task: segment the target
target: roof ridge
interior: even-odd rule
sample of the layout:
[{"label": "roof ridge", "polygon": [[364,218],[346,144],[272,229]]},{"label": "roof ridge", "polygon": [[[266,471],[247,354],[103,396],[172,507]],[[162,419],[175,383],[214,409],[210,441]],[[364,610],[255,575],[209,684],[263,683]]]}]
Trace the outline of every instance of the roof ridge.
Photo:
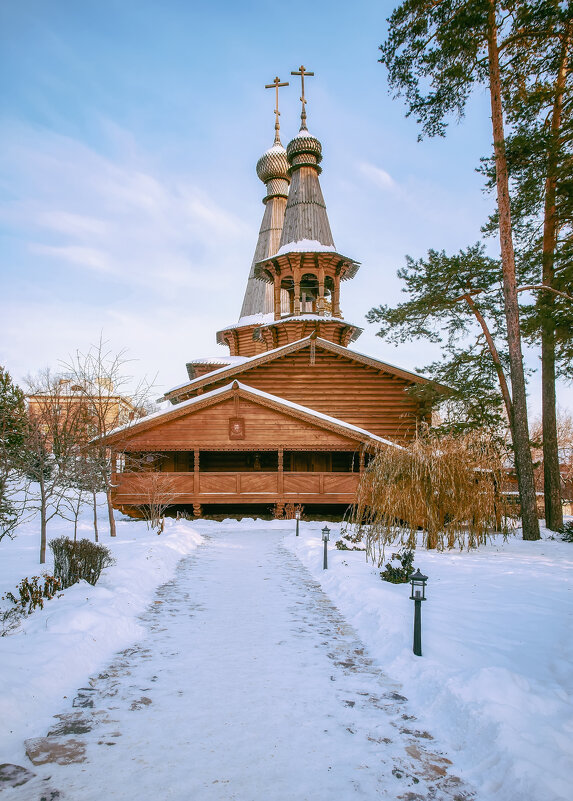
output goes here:
[{"label": "roof ridge", "polygon": [[[307,336],[293,342],[248,358],[242,363],[223,367],[175,387],[164,394],[164,398],[168,400],[175,397],[187,388],[198,387],[211,383],[227,372],[231,375],[244,372],[254,367],[285,354],[301,349],[305,343],[310,344],[312,333]],[[315,340],[315,345],[322,348],[361,362],[376,369],[380,369],[416,383],[433,384],[438,387],[443,386],[425,377],[370,356],[360,353],[317,336]]]}]

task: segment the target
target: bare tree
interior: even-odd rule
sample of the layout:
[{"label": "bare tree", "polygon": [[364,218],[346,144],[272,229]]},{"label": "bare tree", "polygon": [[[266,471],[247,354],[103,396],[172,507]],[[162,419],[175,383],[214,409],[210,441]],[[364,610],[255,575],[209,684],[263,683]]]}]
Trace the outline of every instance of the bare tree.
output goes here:
[{"label": "bare tree", "polygon": [[[113,430],[145,415],[152,386],[145,378],[134,384],[132,376],[127,374],[127,366],[132,360],[127,358],[125,350],[114,352],[101,335],[99,341],[83,353],[79,350],[62,365],[66,375],[72,382],[73,390],[85,400],[91,437],[92,463],[99,479],[98,489],[106,493],[110,535],[117,536],[112,502],[112,477],[113,473],[112,452],[102,441]],[[94,505],[94,522],[97,529],[96,490],[92,494]]]},{"label": "bare tree", "polygon": [[60,514],[66,487],[71,475],[75,456],[81,446],[85,428],[85,409],[81,403],[71,402],[68,383],[59,376],[52,374],[47,367],[35,377],[29,377],[26,382],[28,386],[28,419],[25,438],[19,459],[20,470],[35,484],[37,491],[30,495],[31,505],[40,512],[41,529],[40,550],[40,564],[45,563],[47,534],[47,524],[54,517]]},{"label": "bare tree", "polygon": [[74,525],[74,541],[76,541],[78,524],[81,511],[86,504],[91,502],[93,509],[94,541],[99,542],[97,511],[97,493],[102,489],[101,474],[101,467],[97,461],[97,455],[87,444],[82,444],[72,455],[66,478],[66,489],[63,496],[62,516],[73,521]]},{"label": "bare tree", "polygon": [[176,477],[166,473],[147,470],[142,472],[133,482],[134,491],[144,500],[142,507],[148,527],[152,529],[156,529],[159,535],[163,530],[165,510],[176,502],[177,486]]},{"label": "bare tree", "polygon": [[[567,499],[571,500],[573,492],[573,417],[571,413],[558,407],[556,414],[557,447],[560,478],[560,495]],[[533,456],[536,462],[542,463],[545,451],[543,436],[544,429],[543,418],[536,418],[531,425],[531,434],[534,445]],[[545,478],[545,468],[539,476],[540,489]]]}]

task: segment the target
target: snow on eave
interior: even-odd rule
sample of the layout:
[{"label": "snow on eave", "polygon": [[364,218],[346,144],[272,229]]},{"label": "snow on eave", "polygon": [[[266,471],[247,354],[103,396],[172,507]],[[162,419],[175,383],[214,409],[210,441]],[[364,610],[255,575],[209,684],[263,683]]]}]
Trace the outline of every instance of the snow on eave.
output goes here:
[{"label": "snow on eave", "polygon": [[[194,383],[201,381],[207,377],[210,379],[223,373],[227,370],[232,369],[235,365],[227,365],[202,376],[196,378],[174,387],[166,392],[164,396],[166,400],[170,399],[167,396],[176,391],[183,388],[192,387]],[[265,355],[265,357],[289,347],[294,343],[289,343],[286,345],[282,345],[276,348],[251,357],[244,357],[245,360],[243,364],[256,360]],[[296,342],[302,342],[305,340],[310,340],[310,335]]]},{"label": "snow on eave", "polygon": [[240,357],[244,361],[234,364],[224,363],[222,367],[205,374],[194,379],[189,380],[166,391],[163,396],[165,400],[169,400],[168,396],[177,391],[191,386],[196,382],[197,382],[208,376],[210,377],[219,375],[229,369],[231,369],[236,366],[239,366],[250,361],[257,356],[252,357]]},{"label": "snow on eave", "polygon": [[278,256],[296,252],[330,252],[337,253],[336,249],[334,245],[325,245],[317,240],[312,240],[305,239],[287,243],[280,247],[278,251],[272,255]]},{"label": "snow on eave", "polygon": [[255,315],[250,315],[240,318],[238,322],[222,327],[219,332],[231,330],[250,325],[260,325],[264,327],[281,324],[290,321],[305,321],[309,320],[324,321],[330,321],[340,323],[351,326],[361,332],[364,330],[356,325],[344,319],[325,315],[321,315],[314,313],[302,313],[298,315],[286,315],[277,320],[274,319],[273,312],[265,314],[259,313]]},{"label": "snow on eave", "polygon": [[147,426],[151,420],[158,420],[169,415],[178,417],[187,409],[195,405],[202,404],[213,398],[237,388],[241,390],[248,395],[265,399],[279,406],[288,408],[329,424],[334,425],[367,438],[372,441],[400,449],[403,447],[389,440],[380,437],[368,431],[336,418],[317,411],[310,408],[271,394],[234,380],[230,383],[224,386],[182,402],[173,407],[153,413],[132,423],[117,428],[107,434],[104,439],[114,436],[122,431],[135,431],[138,427],[143,425]]},{"label": "snow on eave", "polygon": [[445,390],[449,388],[441,384],[418,373],[416,373],[388,362],[382,361],[376,357],[371,356],[349,348],[345,349],[353,355],[376,362],[383,367],[390,368],[398,373],[410,376],[420,382],[420,381],[434,384],[439,387],[443,387]]},{"label": "snow on eave", "polygon": [[255,314],[241,317],[237,322],[221,327],[218,333],[244,326],[253,325],[260,325],[262,326],[267,325],[273,321],[275,315],[271,312],[267,313],[260,312]]},{"label": "snow on eave", "polygon": [[215,364],[231,366],[232,365],[242,364],[251,357],[239,356],[227,356],[225,357],[219,356],[213,357],[205,357],[192,359],[186,364],[193,365]]}]

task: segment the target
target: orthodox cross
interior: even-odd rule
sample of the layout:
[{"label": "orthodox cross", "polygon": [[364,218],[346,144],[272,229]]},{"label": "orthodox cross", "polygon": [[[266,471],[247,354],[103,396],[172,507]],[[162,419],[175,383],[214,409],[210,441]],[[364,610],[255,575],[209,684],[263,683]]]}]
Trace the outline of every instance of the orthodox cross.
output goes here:
[{"label": "orthodox cross", "polygon": [[279,118],[280,114],[279,107],[279,87],[289,86],[288,82],[281,83],[278,75],[271,84],[265,86],[265,88],[275,88],[276,92],[276,105],[274,113],[275,113],[275,144],[280,144],[279,130],[280,130]]},{"label": "orthodox cross", "polygon": [[304,80],[305,76],[314,76],[314,72],[310,72],[306,70],[304,66],[300,66],[299,71],[291,71],[291,75],[296,75],[301,77],[301,82],[302,90],[300,99],[302,104],[301,121],[301,129],[306,129],[306,110],[305,108],[306,102],[304,90]]}]

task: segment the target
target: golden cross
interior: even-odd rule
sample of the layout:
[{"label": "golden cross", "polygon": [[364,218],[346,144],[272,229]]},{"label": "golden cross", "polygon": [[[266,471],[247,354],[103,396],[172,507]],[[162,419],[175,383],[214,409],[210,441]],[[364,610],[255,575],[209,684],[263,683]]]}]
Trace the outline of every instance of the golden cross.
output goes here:
[{"label": "golden cross", "polygon": [[276,92],[276,105],[274,113],[275,113],[275,129],[276,133],[275,138],[275,143],[280,142],[279,137],[279,131],[280,127],[279,120],[280,113],[279,108],[279,87],[289,86],[289,83],[287,82],[280,83],[280,78],[277,76],[271,84],[265,86],[265,88],[275,88]]},{"label": "golden cross", "polygon": [[305,108],[306,102],[304,90],[304,80],[305,76],[314,76],[314,72],[308,72],[302,64],[298,71],[291,71],[291,75],[296,75],[301,77],[302,92],[300,100],[302,104],[301,121],[301,128],[306,128],[306,110]]}]

